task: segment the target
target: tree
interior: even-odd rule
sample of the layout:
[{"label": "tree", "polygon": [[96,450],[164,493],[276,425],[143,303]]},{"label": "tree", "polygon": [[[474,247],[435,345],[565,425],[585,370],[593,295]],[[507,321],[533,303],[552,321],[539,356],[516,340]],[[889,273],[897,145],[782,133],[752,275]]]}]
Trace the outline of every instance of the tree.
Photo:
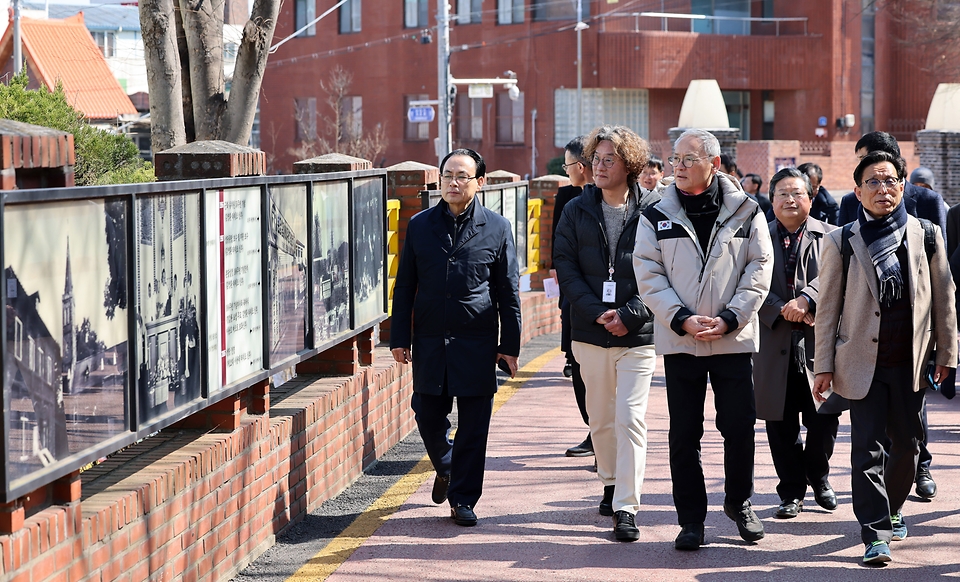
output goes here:
[{"label": "tree", "polygon": [[877,10],[886,8],[891,10],[895,19],[901,22],[906,34],[900,41],[907,47],[922,47],[926,60],[920,65],[924,69],[946,79],[960,79],[960,4],[955,0],[880,0],[877,4]]},{"label": "tree", "polygon": [[228,100],[223,64],[223,40],[224,0],[141,0],[139,4],[142,37],[144,43],[150,98],[152,149],[156,152],[197,140],[223,140],[243,145],[249,141],[257,106],[259,93],[280,6],[280,0],[255,0],[250,18],[244,27]]},{"label": "tree", "polygon": [[147,182],[154,180],[152,165],[141,159],[136,145],[125,136],[113,134],[90,126],[82,114],[70,105],[59,82],[52,92],[45,87],[34,90],[27,89],[29,80],[25,70],[13,77],[8,85],[0,84],[0,117],[31,124],[57,129],[74,135],[75,158],[75,183],[79,186]]},{"label": "tree", "polygon": [[361,119],[356,109],[352,106],[352,98],[349,94],[353,76],[338,65],[330,72],[329,79],[325,82],[321,82],[321,88],[326,96],[325,102],[331,113],[322,119],[322,134],[318,133],[315,103],[298,106],[295,111],[298,134],[303,137],[300,147],[288,149],[289,153],[301,159],[305,159],[329,153],[341,153],[371,161],[375,163],[387,146],[385,130],[381,124],[377,123],[372,133],[364,132]]},{"label": "tree", "polygon": [[106,346],[103,342],[99,340],[96,332],[92,327],[90,320],[88,318],[84,318],[80,326],[76,328],[77,335],[76,339],[77,347],[77,361],[81,361],[91,356],[106,350]]}]

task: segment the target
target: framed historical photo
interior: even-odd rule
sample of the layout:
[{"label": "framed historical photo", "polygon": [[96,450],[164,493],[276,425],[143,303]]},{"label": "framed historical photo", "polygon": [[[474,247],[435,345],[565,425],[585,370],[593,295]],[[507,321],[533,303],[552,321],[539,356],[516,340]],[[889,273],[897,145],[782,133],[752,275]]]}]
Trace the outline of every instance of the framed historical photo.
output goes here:
[{"label": "framed historical photo", "polygon": [[4,240],[6,323],[6,350],[4,354],[4,406],[7,459],[6,474],[8,490],[42,475],[72,456],[88,455],[107,446],[108,441],[131,431],[127,415],[128,367],[127,227],[128,211],[126,200],[93,199],[5,206],[4,211]]},{"label": "framed historical photo", "polygon": [[207,321],[208,379],[211,392],[224,388],[263,368],[263,318],[261,280],[262,263],[261,234],[261,189],[257,186],[206,191],[204,200],[206,228],[206,263]]},{"label": "framed historical photo", "polygon": [[354,264],[353,290],[354,306],[354,327],[360,327],[381,317],[385,312],[385,247],[386,243],[385,222],[385,196],[383,188],[383,181],[379,178],[363,178],[354,180],[353,197],[353,233],[352,237]]},{"label": "framed historical photo", "polygon": [[139,196],[135,204],[137,323],[136,351],[139,364],[136,376],[140,422],[146,424],[202,397],[201,388],[201,346],[199,304],[200,288],[200,194],[196,192]]},{"label": "framed historical photo", "polygon": [[269,185],[267,200],[268,217],[267,228],[267,285],[270,302],[268,314],[268,334],[270,365],[273,366],[295,355],[306,348],[307,327],[306,323],[307,271],[306,245],[307,239],[307,184],[281,185]]},{"label": "framed historical photo", "polygon": [[312,264],[314,347],[318,347],[350,329],[350,300],[351,284],[349,222],[350,213],[349,200],[349,183],[345,181],[332,182],[317,182],[313,184]]}]

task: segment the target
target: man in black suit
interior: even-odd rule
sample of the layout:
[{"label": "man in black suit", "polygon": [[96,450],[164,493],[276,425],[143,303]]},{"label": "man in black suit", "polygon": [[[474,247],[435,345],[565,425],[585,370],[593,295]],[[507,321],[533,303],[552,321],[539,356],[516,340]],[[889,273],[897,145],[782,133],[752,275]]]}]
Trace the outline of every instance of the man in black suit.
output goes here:
[{"label": "man in black suit", "polygon": [[[433,501],[438,504],[449,498],[452,519],[460,526],[472,526],[478,523],[474,508],[482,493],[487,437],[497,383],[496,366],[502,358],[513,376],[517,370],[521,331],[518,264],[510,222],[473,200],[485,181],[485,165],[481,155],[470,149],[456,149],[442,160],[440,182],[442,200],[435,206],[414,216],[409,223],[397,273],[393,301],[390,348],[397,363],[413,362],[413,395],[411,403],[423,442],[437,474],[433,490]],[[456,396],[459,422],[455,441],[449,438],[451,427],[448,417]]]},{"label": "man in black suit", "polygon": [[[929,220],[940,227],[941,232],[946,239],[947,230],[946,219],[946,209],[942,198],[938,193],[905,181],[902,201],[908,214]],[[930,473],[932,458],[927,446],[928,435],[925,399],[922,410],[922,421],[924,437],[920,442],[920,451],[916,477],[916,494],[925,499],[931,499],[936,496],[937,486]],[[855,149],[858,160],[862,160],[871,151],[885,151],[896,156],[901,157],[898,141],[887,132],[875,131],[863,135],[856,144]],[[838,226],[858,220],[862,207],[854,192],[845,195],[841,201]]]},{"label": "man in black suit", "polygon": [[799,171],[807,175],[810,181],[815,195],[810,210],[810,216],[817,220],[833,225],[838,225],[839,209],[839,205],[830,193],[821,185],[823,177],[822,168],[818,165],[811,162],[806,162],[797,167]]},{"label": "man in black suit", "polygon": [[[556,230],[565,205],[581,194],[583,186],[593,182],[592,164],[583,158],[585,136],[578,136],[565,145],[563,169],[570,179],[571,184],[559,188],[556,196],[552,224],[551,240],[555,241]],[[572,378],[575,398],[583,421],[589,428],[589,418],[586,408],[585,397],[586,389],[582,377],[580,367],[573,354],[571,343],[570,305],[561,291],[560,303],[561,315],[561,350],[566,354],[566,364],[563,371],[564,375]],[[567,449],[565,454],[569,457],[593,456],[594,451],[591,437],[588,430],[586,438],[580,443]]]}]

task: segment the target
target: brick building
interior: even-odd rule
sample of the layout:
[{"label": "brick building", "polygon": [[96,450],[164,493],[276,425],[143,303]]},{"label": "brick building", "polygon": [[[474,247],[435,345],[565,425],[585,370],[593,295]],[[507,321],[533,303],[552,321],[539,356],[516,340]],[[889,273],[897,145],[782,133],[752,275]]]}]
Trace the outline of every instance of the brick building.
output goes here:
[{"label": "brick building", "polygon": [[[686,88],[692,79],[715,78],[722,89],[732,127],[740,127],[742,139],[800,140],[808,151],[818,151],[818,142],[849,141],[874,128],[889,131],[907,142],[922,128],[937,82],[951,81],[925,72],[923,50],[902,41],[911,35],[890,10],[868,0],[619,0],[582,0],[586,27],[582,32],[582,132],[604,122],[627,124],[655,143],[666,141],[669,128],[676,125]],[[274,171],[288,172],[297,156],[291,152],[338,122],[345,135],[381,127],[388,143],[375,165],[391,165],[407,159],[435,163],[436,123],[408,123],[406,116],[408,101],[437,98],[436,0],[348,0],[342,7],[278,48],[269,61],[261,102],[262,146]],[[504,87],[495,86],[493,98],[470,98],[466,86],[460,87],[451,116],[453,144],[480,149],[490,166],[529,176],[546,174],[546,164],[577,131],[577,24],[575,0],[450,0],[450,71],[455,78],[496,78],[515,71],[521,96],[511,101]],[[325,8],[314,0],[294,0],[281,8],[274,42],[287,38]],[[336,116],[323,86],[329,86],[330,73],[337,65],[353,76]],[[844,117],[854,120],[853,127],[837,127]],[[649,10],[672,16],[651,16]]]}]

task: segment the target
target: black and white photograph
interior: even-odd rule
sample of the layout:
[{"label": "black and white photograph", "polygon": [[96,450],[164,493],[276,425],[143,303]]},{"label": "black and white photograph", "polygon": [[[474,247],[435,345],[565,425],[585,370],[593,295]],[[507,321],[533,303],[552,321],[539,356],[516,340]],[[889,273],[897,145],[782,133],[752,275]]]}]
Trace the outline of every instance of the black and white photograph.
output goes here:
[{"label": "black and white photograph", "polygon": [[123,201],[90,200],[7,206],[4,210],[4,236],[7,324],[6,352],[4,356],[4,390],[7,396],[7,483],[9,487],[70,456],[91,450],[129,429],[125,413],[128,384],[128,317],[126,237],[127,208]]},{"label": "black and white photograph", "polygon": [[261,277],[262,268],[260,187],[247,187],[218,190],[208,190],[205,195],[206,245],[206,265],[207,317],[208,381],[211,390],[222,389],[262,369],[263,361],[263,323]]},{"label": "black and white photograph", "polygon": [[307,285],[306,242],[307,238],[307,188],[305,184],[271,185],[268,190],[267,208],[269,212],[268,233],[268,296],[271,300],[269,318],[269,347],[270,365],[274,366],[306,348],[306,322],[307,312],[305,304]]},{"label": "black and white photograph", "polygon": [[528,205],[527,200],[528,192],[526,187],[521,187],[516,189],[516,220],[516,232],[515,236],[516,250],[520,271],[522,273],[526,270],[527,264],[527,253]]},{"label": "black and white photograph", "polygon": [[349,201],[348,182],[318,182],[313,185],[313,268],[312,272],[313,280],[315,347],[332,338],[350,329],[350,286]]},{"label": "black and white photograph", "polygon": [[385,251],[386,238],[384,229],[385,205],[384,201],[383,182],[378,178],[355,179],[353,196],[354,220],[353,240],[355,273],[354,280],[354,312],[355,326],[359,327],[376,319],[385,313],[384,285]]},{"label": "black and white photograph", "polygon": [[139,365],[137,383],[140,421],[146,423],[201,397],[199,302],[200,244],[199,193],[143,196],[136,201],[137,278],[138,310],[136,316],[138,336],[136,346]]}]

